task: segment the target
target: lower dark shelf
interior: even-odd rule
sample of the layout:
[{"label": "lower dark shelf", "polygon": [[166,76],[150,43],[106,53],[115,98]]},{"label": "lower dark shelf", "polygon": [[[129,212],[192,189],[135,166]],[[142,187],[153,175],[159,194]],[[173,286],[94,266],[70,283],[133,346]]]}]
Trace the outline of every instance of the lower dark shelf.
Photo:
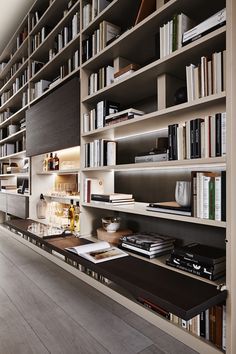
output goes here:
[{"label": "lower dark shelf", "polygon": [[226,300],[227,294],[226,290],[221,291],[215,286],[202,281],[156,265],[135,257],[129,256],[107,262],[96,264],[92,263],[81,257],[64,250],[67,247],[88,243],[90,241],[83,239],[79,239],[73,236],[62,237],[55,236],[55,238],[43,239],[27,231],[28,226],[34,221],[30,220],[12,220],[5,223],[9,227],[26,235],[38,241],[49,249],[53,250],[78,263],[94,271],[112,281],[131,293],[135,299],[141,297],[146,299],[179,317],[185,320],[189,320],[203,311]]}]

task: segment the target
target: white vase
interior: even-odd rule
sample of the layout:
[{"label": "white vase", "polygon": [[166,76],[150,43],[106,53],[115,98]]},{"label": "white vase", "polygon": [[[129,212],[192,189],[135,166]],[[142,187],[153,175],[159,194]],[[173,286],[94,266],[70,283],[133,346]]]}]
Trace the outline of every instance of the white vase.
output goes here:
[{"label": "white vase", "polygon": [[175,199],[178,204],[184,207],[190,206],[191,202],[191,182],[183,181],[178,181],[176,182],[175,195]]}]

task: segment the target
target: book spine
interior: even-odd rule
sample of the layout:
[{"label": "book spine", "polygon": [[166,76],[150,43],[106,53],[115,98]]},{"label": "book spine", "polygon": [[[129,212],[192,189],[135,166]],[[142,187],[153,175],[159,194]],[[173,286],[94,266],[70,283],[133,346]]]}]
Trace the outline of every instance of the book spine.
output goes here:
[{"label": "book spine", "polygon": [[226,350],[226,305],[223,305],[222,314],[222,349],[225,350]]},{"label": "book spine", "polygon": [[221,146],[222,142],[221,141],[221,113],[216,113],[215,116],[215,129],[216,145],[216,157],[218,157],[222,155]]},{"label": "book spine", "polygon": [[173,151],[172,136],[172,132],[173,128],[172,130],[173,126],[171,125],[169,125],[168,128],[168,151],[169,153],[168,158],[169,160],[173,160]]},{"label": "book spine", "polygon": [[211,220],[215,220],[215,213],[216,203],[215,186],[215,178],[211,177],[209,183],[209,219]]},{"label": "book spine", "polygon": [[222,347],[222,305],[216,305],[215,308],[216,328],[215,341],[215,345],[219,348],[221,349]]},{"label": "book spine", "polygon": [[192,120],[190,122],[190,157],[191,159],[195,158],[195,122],[196,121]]},{"label": "book spine", "polygon": [[222,221],[226,221],[226,171],[222,171],[221,174],[221,219]]},{"label": "book spine", "polygon": [[200,336],[204,338],[206,337],[206,313],[204,310],[202,313],[201,311],[200,318]]},{"label": "book spine", "polygon": [[205,219],[209,219],[209,189],[210,177],[206,176],[203,176],[203,218]]},{"label": "book spine", "polygon": [[221,221],[222,215],[221,206],[222,202],[221,189],[222,179],[221,181],[221,176],[217,176],[219,177],[215,177],[215,220],[220,221]]},{"label": "book spine", "polygon": [[223,155],[221,156],[226,155],[226,112],[222,112],[224,113],[221,113],[221,153]]},{"label": "book spine", "polygon": [[198,118],[196,120],[195,118],[194,135],[194,146],[195,144],[194,158],[201,158],[201,122],[203,122],[203,120]]},{"label": "book spine", "polygon": [[178,147],[177,138],[178,138],[177,134],[178,124],[173,124],[172,133],[172,137],[173,153],[173,160],[178,160]]}]

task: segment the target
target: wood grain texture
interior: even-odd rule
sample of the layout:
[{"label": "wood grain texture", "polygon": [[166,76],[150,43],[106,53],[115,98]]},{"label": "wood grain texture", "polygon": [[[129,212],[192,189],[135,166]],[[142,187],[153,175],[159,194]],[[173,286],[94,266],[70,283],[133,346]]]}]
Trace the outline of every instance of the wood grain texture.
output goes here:
[{"label": "wood grain texture", "polygon": [[60,87],[56,89],[34,105],[26,112],[26,134],[27,138],[26,145],[26,150],[27,156],[32,156],[80,145],[80,120],[79,101],[80,97],[79,90],[79,79],[75,76],[74,78],[65,83]]}]

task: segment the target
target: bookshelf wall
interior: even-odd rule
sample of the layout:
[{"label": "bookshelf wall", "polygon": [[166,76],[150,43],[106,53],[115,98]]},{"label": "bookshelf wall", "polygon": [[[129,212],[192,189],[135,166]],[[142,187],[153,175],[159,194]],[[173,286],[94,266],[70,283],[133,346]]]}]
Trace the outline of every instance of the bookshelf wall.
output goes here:
[{"label": "bookshelf wall", "polygon": [[[48,194],[48,202],[69,203],[66,198],[50,195],[50,191],[54,188],[56,177],[62,176],[64,181],[76,178],[81,210],[81,235],[86,237],[91,235],[96,237],[96,231],[101,225],[101,217],[108,215],[119,215],[122,219],[122,226],[137,231],[157,232],[176,237],[181,243],[197,242],[226,249],[227,259],[226,278],[212,284],[225,283],[228,291],[227,310],[227,354],[233,354],[236,349],[236,340],[233,335],[236,326],[235,295],[236,284],[234,255],[235,243],[234,203],[236,166],[233,158],[235,124],[233,117],[236,107],[233,99],[236,91],[235,76],[236,49],[233,42],[234,24],[236,17],[236,6],[232,0],[214,0],[214,5],[201,0],[195,1],[181,0],[157,1],[156,10],[134,26],[140,2],[135,1],[115,0],[107,2],[99,0],[100,11],[94,8],[95,1],[37,0],[17,30],[10,43],[0,57],[0,63],[8,62],[1,66],[0,77],[1,82],[0,95],[12,89],[17,80],[17,90],[9,97],[4,98],[0,110],[0,114],[7,110],[13,111],[0,122],[0,129],[19,123],[25,116],[26,110],[73,75],[78,75],[81,80],[81,133],[80,162],[76,168],[60,171],[43,171],[42,166],[43,156],[32,157],[32,194],[30,198],[30,218],[36,220],[35,207],[39,193],[43,192]],[[227,154],[222,156],[156,162],[134,163],[134,157],[138,152],[147,151],[155,145],[156,137],[165,136],[169,125],[186,123],[193,119],[213,115],[219,112],[227,112]],[[191,180],[191,171],[223,171],[227,169],[227,220],[220,221],[147,211],[146,206],[150,202],[173,199],[175,182],[179,180]],[[176,105],[174,103],[174,92],[181,86],[186,85],[186,67],[192,64],[200,64],[202,55],[210,60],[213,53],[226,50],[226,86],[217,92]],[[181,47],[160,59],[159,50],[159,29],[178,13],[183,12],[198,24],[226,6],[227,10],[227,23],[185,46]],[[120,104],[120,110],[132,107],[144,111],[144,115],[108,126],[85,131],[84,114],[88,114],[104,99]],[[115,206],[105,203],[85,202],[84,187],[88,178],[102,180],[105,192],[133,193],[136,204]],[[89,167],[85,165],[85,146],[95,139],[113,140],[117,142],[117,158],[115,165]],[[147,317],[151,322],[164,329],[200,353],[220,353],[221,350],[208,341],[192,335],[181,328],[151,313]],[[114,65],[118,70],[124,61],[137,63],[141,67],[130,75],[108,85],[102,85],[90,94],[91,76]],[[104,25],[104,20],[120,27],[120,35],[105,45],[93,55],[88,55],[90,38]],[[135,302],[127,301],[107,289],[108,295],[144,316],[148,314]],[[0,157],[0,161],[26,158],[25,149],[6,156]],[[0,141],[0,145],[22,138],[25,133],[24,129],[11,136],[5,137]],[[165,259],[158,259],[149,262],[166,268]],[[199,278],[171,268],[177,274],[182,273],[194,278]],[[74,28],[72,36],[68,32],[69,27]],[[24,80],[19,84],[17,78],[24,76]],[[8,178],[7,174],[1,173],[0,178]],[[43,90],[43,83],[47,89]]]}]

